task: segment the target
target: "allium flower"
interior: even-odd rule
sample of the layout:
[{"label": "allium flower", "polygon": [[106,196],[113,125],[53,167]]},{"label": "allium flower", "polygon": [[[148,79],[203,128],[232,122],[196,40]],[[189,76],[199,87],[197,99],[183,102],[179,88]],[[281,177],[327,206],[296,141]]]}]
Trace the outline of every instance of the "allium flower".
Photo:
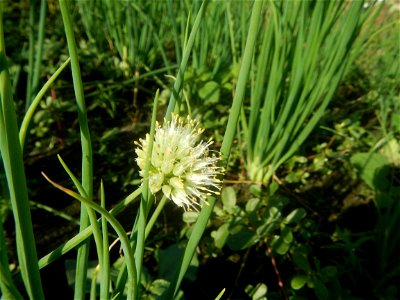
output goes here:
[{"label": "allium flower", "polygon": [[[198,127],[198,122],[189,118],[185,119],[181,118],[177,115],[173,115],[171,121],[166,122],[161,126],[158,122],[155,132],[151,160],[149,168],[149,185],[150,191],[154,194],[161,190],[166,197],[171,200],[177,205],[186,209],[195,208],[206,202],[204,198],[212,193],[217,194],[220,189],[220,180],[216,177],[223,172],[223,168],[216,165],[221,158],[214,154],[210,156],[209,146],[212,144],[212,141],[205,142],[199,139],[201,134],[204,130]],[[146,161],[146,157],[150,140],[149,134],[147,134],[145,139],[141,139],[134,144],[138,145],[135,151],[138,156],[136,160],[138,165],[141,169],[140,174],[143,178]]]}]

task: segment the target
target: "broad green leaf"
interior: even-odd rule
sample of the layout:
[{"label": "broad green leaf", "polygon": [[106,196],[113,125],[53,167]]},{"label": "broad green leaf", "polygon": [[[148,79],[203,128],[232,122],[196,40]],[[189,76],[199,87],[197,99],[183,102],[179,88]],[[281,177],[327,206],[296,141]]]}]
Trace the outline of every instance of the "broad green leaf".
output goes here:
[{"label": "broad green leaf", "polygon": [[246,212],[250,214],[250,213],[254,213],[258,208],[260,203],[260,199],[258,198],[251,198],[246,204],[245,208]]},{"label": "broad green leaf", "polygon": [[398,111],[393,111],[392,120],[392,125],[399,133],[400,131],[400,112]]},{"label": "broad green leaf", "polygon": [[391,187],[389,191],[385,192],[381,192],[377,193],[376,198],[376,202],[379,208],[384,209],[384,208],[388,208],[396,202],[393,201],[397,201],[400,194],[400,187]]},{"label": "broad green leaf", "polygon": [[213,236],[214,242],[217,248],[221,248],[224,246],[229,235],[229,223],[223,223],[218,229],[218,230],[212,232],[211,234],[212,238]]},{"label": "broad green leaf", "polygon": [[281,255],[285,255],[289,249],[290,248],[290,244],[285,241],[281,236],[277,236],[277,235],[273,237],[271,245],[273,250],[277,253]]},{"label": "broad green leaf", "polygon": [[299,208],[294,210],[287,216],[286,217],[283,222],[286,224],[290,224],[297,223],[306,216],[306,212],[305,209],[301,208]]},{"label": "broad green leaf", "polygon": [[327,266],[323,268],[322,268],[321,272],[322,276],[329,278],[332,278],[336,276],[338,272],[336,267],[334,266]]},{"label": "broad green leaf", "polygon": [[314,282],[314,291],[318,299],[323,300],[329,299],[329,292],[326,287],[324,283],[320,280],[319,279],[315,279]]},{"label": "broad green leaf", "polygon": [[248,229],[242,226],[241,230],[234,234],[232,234],[228,237],[227,242],[228,245],[231,250],[236,251],[246,249],[255,244],[259,240],[257,235],[255,232]]},{"label": "broad green leaf", "polygon": [[281,210],[290,202],[288,198],[284,196],[277,194],[269,199],[268,202],[269,206],[274,207],[279,210]]},{"label": "broad green leaf", "polygon": [[391,164],[396,165],[400,165],[400,143],[394,138],[393,138],[389,140],[382,149],[382,153],[388,160]]},{"label": "broad green leaf", "polygon": [[263,224],[257,228],[257,234],[260,236],[266,236],[270,234],[271,232],[279,227],[279,223],[277,222],[280,222],[281,214],[279,210],[275,207],[271,207],[269,211],[268,212],[268,216]]},{"label": "broad green leaf", "polygon": [[266,222],[256,229],[257,233],[260,237],[267,236],[268,236],[271,232],[279,227],[279,223],[276,221],[269,221],[267,220]]},{"label": "broad green leaf", "polygon": [[383,156],[377,153],[357,153],[351,157],[350,162],[356,167],[360,174],[361,179],[369,186],[373,189],[383,191],[387,189],[390,185],[387,177],[389,172],[388,163],[387,159]]},{"label": "broad green leaf", "polygon": [[301,275],[296,275],[296,276],[292,278],[291,283],[291,287],[296,290],[298,290],[302,288],[307,282],[309,277],[303,274],[299,274]]},{"label": "broad green leaf", "polygon": [[277,182],[273,181],[268,185],[267,190],[268,188],[268,195],[270,196],[274,195],[277,190],[278,190],[279,186],[279,184]]},{"label": "broad green leaf", "polygon": [[166,290],[169,287],[170,283],[169,281],[162,279],[157,279],[153,281],[149,289],[150,291],[153,295],[161,296]]},{"label": "broad green leaf", "polygon": [[235,190],[231,187],[228,186],[223,189],[221,194],[221,198],[223,205],[224,210],[225,210],[228,212],[233,212],[233,210],[236,205],[237,197],[236,199],[236,194]]},{"label": "broad green leaf", "polygon": [[[161,277],[170,280],[174,274],[173,270],[177,267],[181,256],[184,250],[184,245],[180,244],[173,244],[165,249],[161,250],[157,253],[157,257],[159,262],[159,277]],[[197,276],[197,270],[199,263],[197,256],[198,255],[194,255],[190,263],[190,266],[187,271],[184,277],[190,280],[195,280]]]},{"label": "broad green leaf", "polygon": [[253,288],[252,295],[252,300],[261,300],[265,299],[266,300],[267,290],[267,286],[263,283],[258,283],[254,289]]},{"label": "broad green leaf", "polygon": [[306,253],[304,248],[302,247],[298,247],[292,250],[292,258],[296,266],[307,273],[311,272],[311,268],[308,260],[307,253]]},{"label": "broad green leaf", "polygon": [[185,211],[183,214],[182,218],[184,222],[190,224],[196,222],[196,221],[198,217],[199,213],[195,211]]},{"label": "broad green leaf", "polygon": [[156,257],[158,261],[159,269],[159,277],[169,279],[172,275],[171,269],[172,270],[174,270],[176,265],[179,263],[179,259],[181,255],[183,252],[184,247],[182,245],[176,244],[172,244],[172,245],[168,247],[165,249],[160,249],[160,250],[156,252]]},{"label": "broad green leaf", "polygon": [[290,244],[293,240],[293,235],[291,229],[288,227],[284,227],[281,231],[281,237],[286,243]]},{"label": "broad green leaf", "polygon": [[218,103],[220,95],[220,89],[218,83],[217,83],[213,81],[209,81],[205,83],[203,87],[199,89],[199,97],[204,100],[207,104],[214,104]]},{"label": "broad green leaf", "polygon": [[280,218],[281,214],[281,213],[278,208],[274,207],[271,207],[269,211],[269,214],[271,218],[275,220],[276,219]]},{"label": "broad green leaf", "polygon": [[250,193],[253,195],[257,197],[260,197],[262,192],[260,186],[256,185],[251,185],[249,189]]}]

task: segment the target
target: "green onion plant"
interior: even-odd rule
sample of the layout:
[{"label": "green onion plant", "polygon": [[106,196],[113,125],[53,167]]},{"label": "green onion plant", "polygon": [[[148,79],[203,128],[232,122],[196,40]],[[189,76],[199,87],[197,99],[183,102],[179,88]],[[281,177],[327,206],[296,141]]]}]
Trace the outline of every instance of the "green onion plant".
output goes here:
[{"label": "green onion plant", "polygon": [[344,1],[300,1],[296,2],[274,1],[266,4],[259,45],[253,61],[251,73],[251,93],[250,100],[245,106],[245,111],[241,122],[246,154],[246,167],[249,178],[255,182],[267,184],[277,168],[295,153],[313,130],[324,113],[332,98],[348,67],[353,61],[369,32],[362,31],[363,25],[374,10],[363,8],[363,1],[348,2]]}]

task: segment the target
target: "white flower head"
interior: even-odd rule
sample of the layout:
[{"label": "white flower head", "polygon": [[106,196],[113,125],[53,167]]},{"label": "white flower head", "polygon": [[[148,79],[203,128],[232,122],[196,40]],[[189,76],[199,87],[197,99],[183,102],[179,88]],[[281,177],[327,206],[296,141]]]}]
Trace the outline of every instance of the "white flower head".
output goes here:
[{"label": "white flower head", "polygon": [[[210,155],[209,146],[213,143],[210,139],[207,143],[200,139],[200,135],[204,130],[198,127],[198,122],[188,117],[185,119],[173,114],[171,121],[164,121],[163,125],[157,124],[155,132],[152,152],[148,175],[150,191],[154,194],[161,190],[166,197],[171,200],[180,207],[184,207],[185,210],[195,208],[203,203],[207,203],[205,199],[207,195],[219,193],[221,181],[217,177],[224,172],[223,168],[217,165],[220,159],[219,155],[214,153]],[[143,178],[150,137],[148,133],[145,139],[141,139],[134,144],[138,145],[135,151],[138,156],[136,160],[138,165],[141,169],[140,174]]]}]

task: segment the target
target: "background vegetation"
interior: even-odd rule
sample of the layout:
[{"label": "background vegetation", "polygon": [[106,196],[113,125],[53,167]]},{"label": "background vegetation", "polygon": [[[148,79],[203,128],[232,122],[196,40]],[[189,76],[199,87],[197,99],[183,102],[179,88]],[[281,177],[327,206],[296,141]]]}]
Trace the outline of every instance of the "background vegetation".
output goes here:
[{"label": "background vegetation", "polygon": [[[67,64],[69,56],[74,67],[72,48],[58,1],[33,1],[2,2],[4,40],[2,44],[1,72],[9,70],[10,86],[2,85],[2,119],[3,123],[0,174],[0,218],[4,234],[0,239],[2,273],[8,268],[18,293],[0,284],[3,295],[32,295],[23,271],[38,259],[26,257],[26,262],[21,261],[20,227],[19,222],[13,191],[26,190],[26,196],[20,195],[30,206],[32,234],[26,242],[36,246],[39,263],[43,294],[48,299],[77,297],[76,250],[51,259],[46,255],[76,236],[83,221],[80,203],[51,186],[40,174],[45,172],[55,182],[72,190],[80,185],[71,181],[57,157],[57,153],[78,178],[89,178],[79,191],[98,203],[106,195],[105,209],[124,206],[117,218],[129,235],[140,208],[139,201],[123,202],[142,183],[135,160],[134,141],[149,132],[155,95],[159,88],[157,119],[161,121],[174,109],[182,115],[191,115],[199,120],[206,139],[214,138],[213,149],[224,153],[227,167],[221,195],[211,207],[200,242],[193,249],[194,253],[175,298],[186,299],[215,299],[225,287],[223,299],[398,299],[400,276],[400,141],[400,88],[399,79],[400,7],[398,2],[286,1],[210,1],[203,6],[201,1],[87,1],[67,2],[79,60],[80,80]],[[184,211],[168,202],[145,243],[139,299],[170,298],[169,282],[174,282],[176,264],[194,230],[198,213]],[[88,273],[84,272],[82,294],[95,299],[98,246],[88,247]],[[109,251],[111,288],[125,293],[118,270],[123,263],[118,244]],[[12,94],[15,103],[17,128],[10,128],[6,100]],[[17,153],[3,146],[17,136],[21,142],[20,164],[13,168]],[[93,161],[85,168],[81,160],[81,151],[92,151]],[[36,104],[30,124],[24,127],[23,119]],[[46,83],[52,83],[39,100],[40,90]],[[91,140],[82,139],[82,129],[90,133]],[[111,231],[107,234],[111,243],[118,237]],[[12,181],[7,168],[17,171]],[[232,131],[233,147],[226,145]],[[58,69],[59,75],[53,82],[51,77]]]}]

